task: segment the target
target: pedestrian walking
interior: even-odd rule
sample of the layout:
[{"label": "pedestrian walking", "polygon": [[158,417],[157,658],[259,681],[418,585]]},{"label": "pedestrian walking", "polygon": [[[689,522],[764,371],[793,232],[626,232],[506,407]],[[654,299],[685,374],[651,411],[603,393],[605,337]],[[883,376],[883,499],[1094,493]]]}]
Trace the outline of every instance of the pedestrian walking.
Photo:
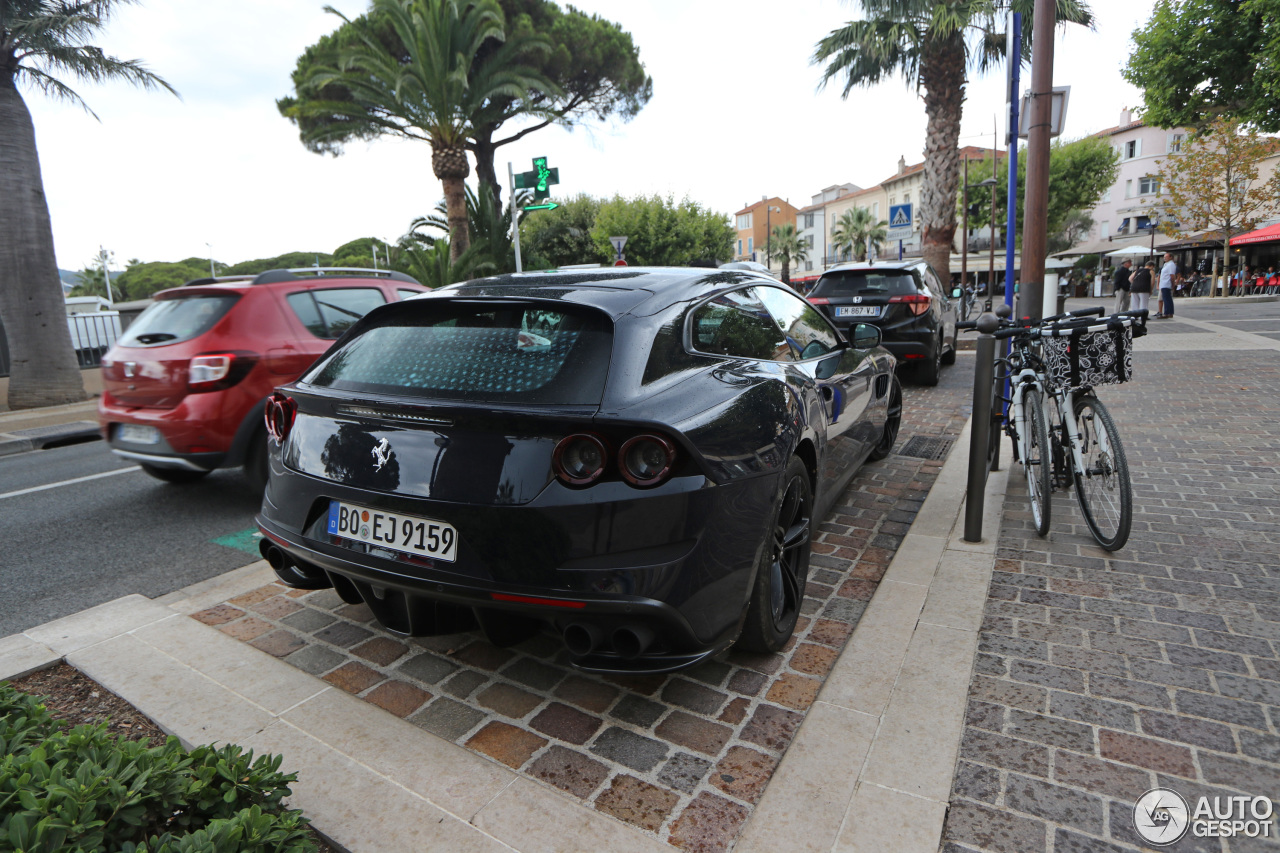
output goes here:
[{"label": "pedestrian walking", "polygon": [[1164,264],[1160,271],[1159,282],[1160,312],[1155,316],[1159,319],[1172,319],[1174,314],[1173,297],[1174,282],[1178,275],[1178,266],[1171,253],[1167,253],[1163,256]]},{"label": "pedestrian walking", "polygon": [[1130,289],[1132,301],[1132,310],[1148,310],[1149,302],[1152,291],[1153,277],[1155,269],[1154,262],[1149,262],[1145,265],[1140,267],[1132,275],[1130,282]]},{"label": "pedestrian walking", "polygon": [[1114,313],[1119,313],[1130,309],[1130,279],[1132,264],[1131,259],[1125,259],[1122,264],[1115,272],[1113,282],[1113,292],[1116,298]]}]

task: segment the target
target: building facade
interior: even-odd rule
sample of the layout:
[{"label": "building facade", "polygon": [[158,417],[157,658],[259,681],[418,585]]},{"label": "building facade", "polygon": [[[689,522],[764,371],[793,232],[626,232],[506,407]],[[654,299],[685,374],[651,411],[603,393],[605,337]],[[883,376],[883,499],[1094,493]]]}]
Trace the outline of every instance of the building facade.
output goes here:
[{"label": "building facade", "polygon": [[734,249],[736,261],[756,261],[772,268],[766,254],[769,230],[781,224],[795,225],[798,210],[786,200],[776,197],[761,200],[734,213],[734,225],[736,232]]}]

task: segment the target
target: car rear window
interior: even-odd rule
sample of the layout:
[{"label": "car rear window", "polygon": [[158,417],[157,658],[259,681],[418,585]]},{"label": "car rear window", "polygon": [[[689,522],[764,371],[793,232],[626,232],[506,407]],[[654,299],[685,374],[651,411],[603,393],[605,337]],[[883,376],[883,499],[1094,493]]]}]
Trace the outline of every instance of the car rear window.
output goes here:
[{"label": "car rear window", "polygon": [[313,385],[345,391],[455,400],[567,405],[599,404],[611,356],[612,326],[607,316],[586,308],[505,303],[500,305],[414,300],[401,305],[327,358],[304,381]]},{"label": "car rear window", "polygon": [[905,295],[919,292],[915,278],[908,272],[900,270],[889,270],[879,271],[860,270],[852,271],[831,272],[824,274],[811,292],[810,296],[839,297],[846,296]]},{"label": "car rear window", "polygon": [[118,342],[121,347],[142,347],[172,344],[192,339],[208,331],[222,318],[239,299],[239,294],[193,294],[154,301],[130,325]]},{"label": "car rear window", "polygon": [[289,294],[286,298],[291,308],[308,331],[317,337],[327,339],[337,339],[353,324],[374,308],[386,303],[386,299],[381,289],[364,287],[340,289],[318,289]]}]

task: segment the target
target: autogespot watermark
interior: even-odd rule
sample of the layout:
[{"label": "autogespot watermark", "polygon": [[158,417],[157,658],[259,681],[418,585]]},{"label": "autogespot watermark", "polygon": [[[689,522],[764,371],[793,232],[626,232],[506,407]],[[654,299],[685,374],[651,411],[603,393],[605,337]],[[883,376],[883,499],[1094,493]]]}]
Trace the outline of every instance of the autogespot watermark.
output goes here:
[{"label": "autogespot watermark", "polygon": [[1273,801],[1264,796],[1229,796],[1199,797],[1193,809],[1180,794],[1168,788],[1155,788],[1142,795],[1135,804],[1133,815],[1135,829],[1144,840],[1158,847],[1174,843],[1189,832],[1196,837],[1221,838],[1245,837],[1254,838],[1275,837],[1275,827],[1272,819],[1275,812]]}]

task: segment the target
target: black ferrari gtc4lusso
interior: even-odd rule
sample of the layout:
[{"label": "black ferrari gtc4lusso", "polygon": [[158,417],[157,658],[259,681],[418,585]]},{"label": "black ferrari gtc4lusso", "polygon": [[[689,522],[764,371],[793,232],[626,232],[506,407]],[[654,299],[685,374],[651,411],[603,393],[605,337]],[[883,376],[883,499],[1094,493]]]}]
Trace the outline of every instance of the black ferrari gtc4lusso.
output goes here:
[{"label": "black ferrari gtc4lusso", "polygon": [[510,645],[549,623],[560,633],[576,667],[599,672],[663,672],[694,664],[733,645],[774,652],[790,638],[803,600],[813,526],[832,506],[864,460],[890,453],[901,417],[901,391],[876,327],[857,325],[847,342],[824,317],[784,285],[753,272],[671,268],[600,269],[515,274],[469,282],[375,309],[355,324],[299,381],[279,389],[266,406],[271,441],[269,481],[260,516],[264,554],[285,584],[306,588],[333,588],[349,603],[365,602],[388,630],[405,635],[444,634],[479,627],[493,643]]}]

